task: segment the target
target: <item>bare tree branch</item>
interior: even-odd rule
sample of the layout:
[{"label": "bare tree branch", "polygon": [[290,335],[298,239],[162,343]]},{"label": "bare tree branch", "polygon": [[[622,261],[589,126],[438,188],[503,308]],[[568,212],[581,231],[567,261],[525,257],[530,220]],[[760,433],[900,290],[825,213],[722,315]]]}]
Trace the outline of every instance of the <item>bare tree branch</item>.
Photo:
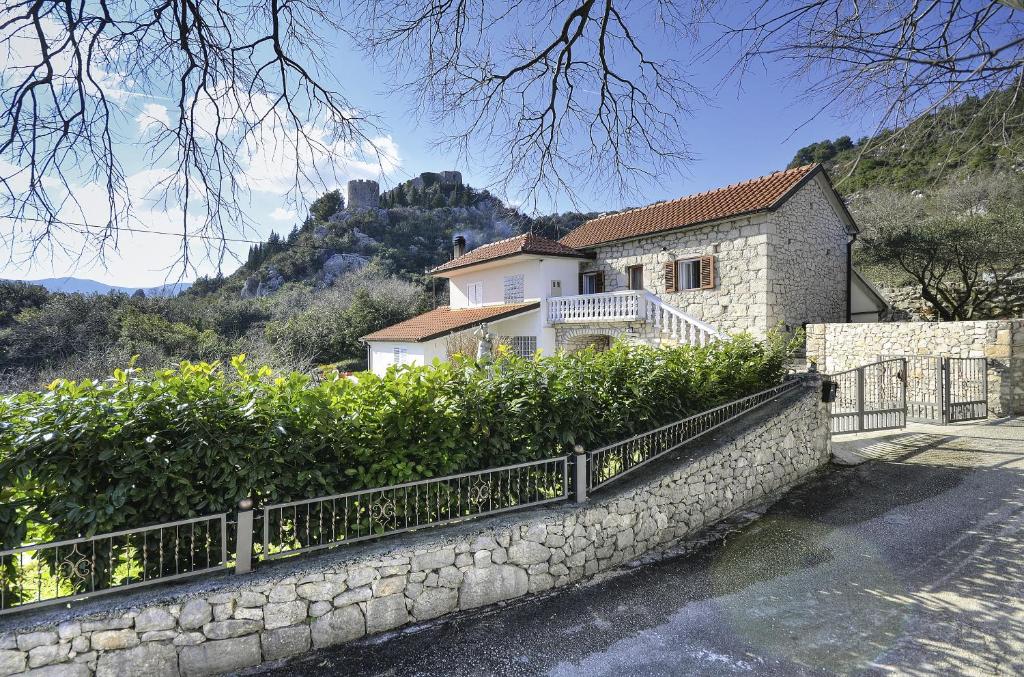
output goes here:
[{"label": "bare tree branch", "polygon": [[365,0],[356,3],[359,18],[354,37],[373,59],[391,65],[395,91],[413,95],[416,110],[445,132],[439,142],[463,157],[473,157],[478,150],[499,190],[533,201],[556,194],[572,196],[589,186],[631,195],[640,181],[661,178],[680,169],[692,159],[683,138],[681,122],[700,95],[673,58],[654,56],[655,37],[678,18],[671,2],[655,3],[654,11],[629,10],[612,0],[543,1],[515,0],[499,5],[478,0]]},{"label": "bare tree branch", "polygon": [[[357,150],[375,154],[371,133],[374,124],[327,84],[324,36],[340,30],[341,7],[331,2],[292,0],[206,2],[201,0],[16,0],[0,9],[0,48],[7,48],[9,63],[0,77],[0,174],[0,218],[16,226],[2,237],[8,247],[29,243],[32,253],[41,247],[62,247],[72,240],[101,257],[117,245],[118,233],[138,224],[133,198],[179,214],[182,237],[178,267],[182,272],[193,268],[188,240],[193,234],[221,239],[215,255],[224,255],[223,239],[228,232],[243,232],[248,224],[241,198],[246,190],[241,163],[254,152],[269,148],[288,160],[293,175],[289,197],[298,199],[300,186],[326,184],[324,168]],[[164,114],[147,119],[147,162],[162,173],[156,189],[141,197],[130,192],[119,145],[141,102],[149,101]],[[104,192],[107,212],[100,217],[86,212],[81,200],[82,188]]]}]

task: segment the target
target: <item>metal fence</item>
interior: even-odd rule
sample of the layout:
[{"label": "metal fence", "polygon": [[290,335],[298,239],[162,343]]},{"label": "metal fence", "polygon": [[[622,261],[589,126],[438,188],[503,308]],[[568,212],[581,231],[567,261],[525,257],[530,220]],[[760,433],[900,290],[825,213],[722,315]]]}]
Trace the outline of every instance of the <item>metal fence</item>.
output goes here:
[{"label": "metal fence", "polygon": [[36,607],[198,575],[224,568],[228,563],[227,514],[219,514],[88,537],[31,545],[0,551],[0,615],[31,605]]},{"label": "metal fence", "polygon": [[791,380],[777,386],[688,417],[661,427],[586,453],[586,480],[588,489],[595,489],[620,478],[662,455],[706,434],[711,431],[764,404],[795,387],[800,382]]},{"label": "metal fence", "polygon": [[93,536],[18,547],[0,551],[0,614],[185,578],[233,568],[236,573],[250,572],[254,560],[268,560],[413,530],[565,500],[574,494],[577,501],[583,501],[589,492],[620,478],[648,462],[731,421],[797,386],[794,380],[593,451],[384,487],[304,500],[268,505],[254,512],[250,500],[243,501],[236,513],[211,515]]},{"label": "metal fence", "polygon": [[260,559],[271,559],[440,524],[558,501],[568,497],[568,457],[559,457],[391,486],[266,506],[262,511],[262,547],[259,554]]}]

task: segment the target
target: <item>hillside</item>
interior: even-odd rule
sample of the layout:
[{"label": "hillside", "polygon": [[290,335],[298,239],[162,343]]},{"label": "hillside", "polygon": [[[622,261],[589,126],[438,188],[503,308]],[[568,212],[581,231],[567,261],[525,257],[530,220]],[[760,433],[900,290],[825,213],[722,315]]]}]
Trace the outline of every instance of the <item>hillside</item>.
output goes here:
[{"label": "hillside", "polygon": [[849,195],[863,190],[883,187],[908,191],[933,187],[955,177],[973,174],[1024,170],[1024,102],[1018,99],[1005,117],[996,117],[992,110],[1005,111],[1002,99],[1011,95],[1005,92],[997,92],[982,98],[969,98],[960,104],[943,109],[904,128],[884,131],[878,135],[854,141],[848,136],[820,141],[800,149],[790,163],[792,167],[814,162],[824,163],[840,192]]},{"label": "hillside", "polygon": [[424,271],[450,259],[453,235],[461,234],[474,246],[531,230],[557,238],[591,215],[568,213],[530,219],[489,194],[455,182],[438,182],[426,173],[379,196],[379,207],[347,209],[340,191],[327,192],[312,204],[308,217],[286,235],[272,234],[265,242],[252,246],[242,267],[227,276],[197,279],[191,288],[171,299],[153,294],[135,295],[93,286],[51,290],[37,284],[0,281],[0,391],[34,388],[58,378],[102,377],[134,360],[139,367],[159,367],[181,359],[226,360],[233,354],[246,353],[253,362],[314,373],[318,365],[333,364],[352,370],[364,368],[366,353],[358,338],[447,301],[444,285],[429,283]]},{"label": "hillside", "polygon": [[461,184],[423,184],[414,179],[382,194],[379,207],[372,209],[347,209],[339,191],[332,191],[322,196],[311,205],[309,216],[284,236],[273,232],[266,242],[251,247],[245,263],[231,275],[219,279],[199,278],[188,293],[194,296],[219,296],[247,299],[271,295],[289,283],[298,283],[318,288],[328,288],[344,274],[371,266],[378,272],[417,284],[426,283],[425,271],[450,259],[452,238],[457,234],[465,237],[470,248],[532,230],[550,237],[558,237],[593,215],[572,213],[530,218],[507,206],[489,193]]}]

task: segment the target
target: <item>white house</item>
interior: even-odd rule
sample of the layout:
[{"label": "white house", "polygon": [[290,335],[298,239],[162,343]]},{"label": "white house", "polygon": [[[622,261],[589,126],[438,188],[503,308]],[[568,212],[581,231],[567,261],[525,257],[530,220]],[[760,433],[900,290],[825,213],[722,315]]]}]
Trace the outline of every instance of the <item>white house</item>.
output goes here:
[{"label": "white house", "polygon": [[429,272],[449,280],[450,304],[365,336],[371,370],[381,374],[392,364],[421,364],[476,350],[472,332],[484,321],[501,342],[521,355],[606,346],[616,337],[652,345],[703,343],[728,333],[749,332],[759,337],[777,327],[790,331],[809,323],[875,320],[886,307],[880,294],[852,270],[850,252],[858,228],[820,165],[808,165],[679,199],[592,219],[556,242],[530,233],[464,251],[465,241],[456,237],[453,259]]}]

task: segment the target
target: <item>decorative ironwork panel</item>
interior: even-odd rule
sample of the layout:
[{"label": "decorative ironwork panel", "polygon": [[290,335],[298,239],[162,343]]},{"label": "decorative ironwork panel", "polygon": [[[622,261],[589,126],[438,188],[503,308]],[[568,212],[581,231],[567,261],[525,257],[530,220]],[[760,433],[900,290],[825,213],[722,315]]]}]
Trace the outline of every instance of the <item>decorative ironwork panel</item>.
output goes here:
[{"label": "decorative ironwork panel", "polygon": [[946,383],[946,406],[948,422],[960,422],[986,418],[988,414],[988,403],[987,358],[945,358]]},{"label": "decorative ironwork panel", "polygon": [[193,576],[225,568],[228,564],[227,523],[225,513],[82,538],[31,545],[0,551],[0,614],[32,606],[41,606]]},{"label": "decorative ironwork panel", "polygon": [[835,398],[829,405],[832,434],[892,429],[905,427],[907,414],[906,381],[907,361],[902,358],[894,358],[869,364],[827,376],[828,381],[836,386]]},{"label": "decorative ironwork panel", "polygon": [[563,500],[568,496],[568,462],[566,457],[549,459],[391,486],[266,506],[262,511],[262,547],[258,557],[266,560],[432,526]]},{"label": "decorative ironwork panel", "polygon": [[662,427],[592,451],[588,453],[588,489],[595,489],[620,478],[662,455],[673,450],[770,401],[797,386],[800,381],[792,380],[780,385],[680,420]]}]

